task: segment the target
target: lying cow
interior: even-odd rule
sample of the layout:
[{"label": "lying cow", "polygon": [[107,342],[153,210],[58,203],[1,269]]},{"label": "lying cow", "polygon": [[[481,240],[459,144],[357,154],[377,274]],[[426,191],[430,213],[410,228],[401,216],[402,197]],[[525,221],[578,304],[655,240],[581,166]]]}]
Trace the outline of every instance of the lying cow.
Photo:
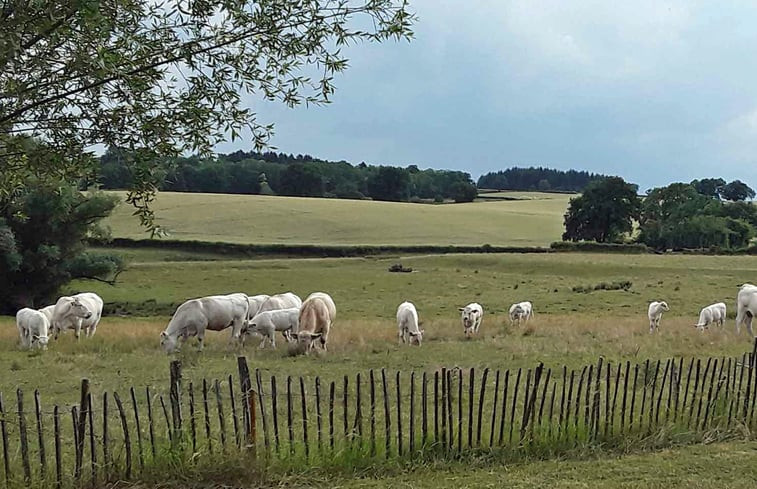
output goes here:
[{"label": "lying cow", "polygon": [[418,314],[414,304],[406,301],[399,305],[397,311],[397,318],[399,342],[414,344],[421,346],[422,342],[422,338],[425,331],[419,328]]},{"label": "lying cow", "polygon": [[76,339],[79,340],[81,330],[84,329],[86,337],[93,337],[102,315],[103,301],[97,294],[88,292],[59,298],[53,309],[51,325],[54,332],[54,338],[57,339],[60,332],[69,329],[74,329]]},{"label": "lying cow", "polygon": [[471,303],[462,308],[457,308],[461,313],[461,318],[465,336],[470,337],[474,334],[478,333],[482,321],[483,309],[481,305],[477,303]]},{"label": "lying cow", "polygon": [[327,344],[331,323],[331,317],[328,306],[325,301],[318,297],[312,297],[305,300],[300,309],[299,318],[299,328],[298,332],[291,335],[297,342],[300,351],[307,354],[313,349],[315,340],[320,340],[321,347],[325,352],[327,349]]},{"label": "lying cow", "polygon": [[46,316],[40,311],[28,308],[23,308],[16,313],[16,322],[20,337],[21,347],[30,349],[36,347],[43,349],[47,349],[48,340],[49,322]]},{"label": "lying cow", "polygon": [[522,322],[526,322],[532,317],[533,311],[533,307],[531,302],[527,301],[512,304],[509,310],[509,314],[510,322],[511,326],[517,322],[518,326],[520,326]]},{"label": "lying cow", "polygon": [[299,318],[300,308],[289,308],[262,312],[257,314],[254,318],[249,321],[248,328],[248,332],[260,334],[263,338],[259,348],[264,348],[267,342],[271,344],[272,348],[276,348],[275,339],[275,332],[280,331],[287,339],[293,334],[298,333]]},{"label": "lying cow", "polygon": [[[188,300],[179,306],[169,322],[166,329],[160,334],[160,345],[168,354],[177,350],[179,337],[183,341],[192,336],[197,336],[200,352],[204,347],[204,338],[206,330],[219,331],[245,323],[248,309],[247,301],[241,301],[234,294],[229,295],[212,296]],[[231,340],[235,339],[233,334]]]},{"label": "lying cow", "polygon": [[648,316],[650,327],[650,333],[652,333],[656,330],[659,331],[659,327],[661,319],[663,312],[669,311],[669,307],[665,301],[654,301],[649,304],[648,310]]},{"label": "lying cow", "polygon": [[702,332],[711,324],[715,324],[722,327],[726,318],[726,304],[721,302],[704,307],[700,312],[699,320],[695,326]]}]

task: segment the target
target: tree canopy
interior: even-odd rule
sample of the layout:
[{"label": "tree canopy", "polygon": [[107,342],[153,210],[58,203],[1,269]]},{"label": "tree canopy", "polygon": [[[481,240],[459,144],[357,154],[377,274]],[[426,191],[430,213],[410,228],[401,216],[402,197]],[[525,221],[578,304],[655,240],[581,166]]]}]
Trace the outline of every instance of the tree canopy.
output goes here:
[{"label": "tree canopy", "polygon": [[623,233],[630,233],[633,228],[633,219],[637,218],[640,207],[640,200],[637,195],[637,186],[625,182],[621,177],[609,177],[589,184],[582,195],[571,199],[568,210],[564,217],[565,231],[563,235],[563,240],[568,241],[592,240],[602,243],[619,241]]},{"label": "tree canopy", "polygon": [[[127,200],[136,207],[144,225],[157,230],[149,205],[160,180],[157,156],[176,156],[188,152],[205,154],[228,135],[233,139],[243,136],[250,139],[251,145],[261,149],[268,141],[274,126],[262,121],[242,102],[244,93],[288,105],[329,103],[334,91],[334,75],[347,69],[344,47],[361,41],[380,42],[389,39],[409,39],[414,18],[406,0],[292,0],[192,1],[86,0],[34,2],[7,0],[0,14],[0,125],[0,192],[10,195],[24,190],[27,170],[39,176],[50,175],[73,182],[85,177],[90,169],[86,151],[99,144],[129,150],[128,170],[132,185]],[[45,142],[45,154],[28,154],[18,133]]]},{"label": "tree canopy", "polygon": [[551,190],[580,192],[591,182],[605,178],[606,176],[583,171],[571,170],[566,171],[541,167],[533,167],[525,168],[513,167],[508,169],[484,174],[478,179],[477,186],[482,189],[515,190],[533,191],[537,190],[542,191]]}]

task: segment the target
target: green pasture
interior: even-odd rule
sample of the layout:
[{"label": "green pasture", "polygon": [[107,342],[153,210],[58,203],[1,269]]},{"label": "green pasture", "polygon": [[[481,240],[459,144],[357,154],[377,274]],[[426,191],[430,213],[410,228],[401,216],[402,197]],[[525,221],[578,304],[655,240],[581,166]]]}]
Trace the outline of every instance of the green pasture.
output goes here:
[{"label": "green pasture", "polygon": [[[228,332],[208,332],[206,352],[198,353],[192,340],[177,357],[184,359],[188,378],[222,378],[235,371],[235,356],[241,352],[249,357],[253,366],[269,372],[336,378],[371,368],[433,370],[441,366],[506,368],[532,367],[540,361],[551,367],[579,367],[604,356],[608,361],[653,359],[684,355],[739,355],[751,347],[745,333],[736,336],[731,318],[722,332],[714,328],[702,335],[693,328],[700,306],[723,300],[732,308],[738,285],[757,276],[757,260],[751,257],[572,254],[524,255],[465,255],[332,259],[225,260],[205,261],[166,261],[166,253],[133,249],[129,269],[120,276],[117,286],[91,282],[75,282],[70,291],[95,290],[108,303],[124,303],[126,308],[147,305],[163,312],[153,317],[104,317],[95,338],[76,343],[70,333],[52,343],[47,353],[19,351],[13,318],[2,318],[0,367],[6,373],[0,382],[0,389],[7,392],[18,386],[41,389],[48,399],[74,403],[79,378],[89,376],[95,388],[111,390],[126,386],[165,385],[169,358],[159,350],[158,337],[175,305],[191,297],[240,291],[250,294],[292,291],[304,297],[314,290],[328,291],[339,308],[326,355],[290,358],[281,339],[276,350],[259,351],[255,340],[242,349],[228,345]],[[416,303],[426,334],[421,349],[397,344],[395,317],[396,306],[405,299]],[[466,342],[462,333],[457,308],[477,300],[486,310],[480,337]],[[510,303],[531,299],[537,316],[526,326],[511,327],[505,316]],[[647,301],[665,299],[670,305],[659,334],[649,335],[646,314]],[[572,289],[623,280],[632,282],[631,290],[602,290],[586,293]],[[414,273],[388,273],[388,265],[400,261]]]},{"label": "green pasture", "polygon": [[[161,192],[154,203],[158,223],[170,232],[170,238],[178,239],[240,243],[272,244],[471,245],[547,246],[561,237],[563,217],[570,195],[558,194],[513,192],[512,196],[520,200],[436,205],[353,200],[277,197],[254,195],[234,195]],[[147,237],[127,204],[121,204],[112,217],[107,220],[115,237],[142,238]]]}]

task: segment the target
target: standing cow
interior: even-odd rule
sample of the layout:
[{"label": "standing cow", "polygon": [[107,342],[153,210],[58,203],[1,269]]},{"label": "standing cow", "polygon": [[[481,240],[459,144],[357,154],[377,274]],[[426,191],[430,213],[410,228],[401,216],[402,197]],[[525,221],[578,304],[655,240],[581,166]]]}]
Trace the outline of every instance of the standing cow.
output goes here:
[{"label": "standing cow", "polygon": [[[246,321],[248,306],[246,300],[240,301],[234,294],[229,295],[212,296],[188,300],[179,306],[169,322],[166,329],[160,334],[160,345],[168,354],[177,350],[179,337],[183,341],[192,336],[197,336],[200,352],[204,347],[204,338],[206,330],[220,331],[230,327],[237,328],[242,326]],[[233,334],[231,340],[235,339]]]},{"label": "standing cow", "polygon": [[23,308],[16,313],[16,322],[20,338],[21,346],[30,349],[36,346],[42,349],[46,349],[48,342],[49,321],[45,315],[40,311],[28,308]]},{"label": "standing cow", "polygon": [[512,304],[509,310],[509,314],[510,322],[511,326],[517,322],[518,326],[520,326],[522,322],[526,322],[532,317],[533,313],[533,307],[531,301],[525,301],[521,302]]},{"label": "standing cow", "polygon": [[418,313],[413,303],[407,301],[402,303],[398,307],[396,316],[397,318],[399,342],[414,344],[421,346],[422,342],[422,338],[425,331],[419,328]]},{"label": "standing cow", "polygon": [[737,297],[737,309],[736,326],[737,334],[740,334],[741,326],[742,324],[746,324],[750,338],[754,336],[752,326],[752,320],[755,314],[757,314],[757,286],[748,283],[741,286]]},{"label": "standing cow", "polygon": [[650,334],[657,330],[659,333],[659,327],[660,323],[663,313],[669,311],[669,305],[664,301],[654,301],[649,304],[648,310],[648,316],[650,327]]},{"label": "standing cow", "polygon": [[80,332],[83,327],[86,337],[92,337],[95,333],[102,315],[103,301],[97,294],[88,292],[59,298],[53,310],[51,324],[54,331],[54,338],[57,339],[60,332],[69,329],[74,329],[76,339],[80,339]]},{"label": "standing cow", "polygon": [[461,319],[465,336],[469,338],[474,334],[478,333],[482,321],[483,309],[481,305],[477,303],[471,303],[462,308],[457,308],[461,313]]}]

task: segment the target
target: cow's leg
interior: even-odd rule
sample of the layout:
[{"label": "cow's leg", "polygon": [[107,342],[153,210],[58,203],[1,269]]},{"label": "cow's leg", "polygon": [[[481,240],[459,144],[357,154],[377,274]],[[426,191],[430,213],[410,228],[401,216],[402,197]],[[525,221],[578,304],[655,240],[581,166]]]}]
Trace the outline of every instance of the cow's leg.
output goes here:
[{"label": "cow's leg", "polygon": [[401,344],[405,342],[404,331],[400,327],[398,335],[399,339],[398,340],[398,344]]},{"label": "cow's leg", "polygon": [[750,311],[747,311],[746,314],[745,325],[746,323],[748,334],[749,332],[749,336],[753,338],[754,336],[752,326],[752,322],[753,316]]},{"label": "cow's leg", "polygon": [[75,337],[77,341],[80,339],[81,327],[81,322],[79,321],[77,321],[75,325]]},{"label": "cow's leg", "polygon": [[650,319],[650,334],[654,333],[655,326],[655,322],[653,318],[651,321]]}]

